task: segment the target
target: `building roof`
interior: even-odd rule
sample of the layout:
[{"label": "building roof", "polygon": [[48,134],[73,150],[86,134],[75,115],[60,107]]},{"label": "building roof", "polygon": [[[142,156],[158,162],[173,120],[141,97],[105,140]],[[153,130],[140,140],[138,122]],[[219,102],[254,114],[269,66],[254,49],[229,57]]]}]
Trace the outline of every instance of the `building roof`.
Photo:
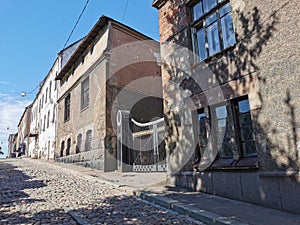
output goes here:
[{"label": "building roof", "polygon": [[166,0],[153,0],[152,5],[154,7],[158,9],[162,7],[160,6],[163,6],[166,2]]},{"label": "building roof", "polygon": [[80,58],[86,50],[89,45],[94,41],[96,37],[103,28],[107,25],[109,21],[113,22],[127,29],[131,30],[149,40],[153,40],[153,39],[137,31],[132,28],[113,19],[109,17],[102,15],[94,26],[86,36],[81,42],[80,44],[73,54],[66,63],[65,65],[55,79],[60,80],[71,70],[74,65]]}]

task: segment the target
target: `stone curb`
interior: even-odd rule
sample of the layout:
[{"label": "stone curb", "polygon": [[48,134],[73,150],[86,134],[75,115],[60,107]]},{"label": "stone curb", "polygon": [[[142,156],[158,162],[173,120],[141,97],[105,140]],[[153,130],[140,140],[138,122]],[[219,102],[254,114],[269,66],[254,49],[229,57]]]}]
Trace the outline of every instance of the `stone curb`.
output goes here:
[{"label": "stone curb", "polygon": [[134,195],[139,198],[150,202],[161,206],[172,210],[180,214],[185,215],[186,215],[192,218],[210,225],[210,224],[215,225],[248,225],[245,223],[243,223],[232,219],[227,217],[222,216],[218,214],[203,210],[201,210],[196,207],[188,205],[174,199],[168,197],[162,196],[149,192],[138,191],[134,191],[133,194]]},{"label": "stone curb", "polygon": [[[188,216],[194,219],[207,224],[212,225],[248,225],[247,223],[243,223],[232,219],[228,217],[221,216],[221,215],[204,210],[202,210],[196,207],[185,204],[177,200],[157,194],[148,191],[138,190],[132,187],[120,184],[117,184],[107,180],[100,176],[93,176],[87,173],[83,173],[79,171],[75,171],[69,168],[62,167],[64,165],[60,165],[50,164],[52,165],[78,175],[85,175],[87,179],[95,181],[104,183],[112,186],[117,189],[121,192],[128,194],[160,206],[171,210],[179,214]],[[89,223],[80,217],[75,214],[69,210],[65,211],[70,214],[80,225],[88,225]],[[44,163],[49,164],[46,162],[40,162],[38,163]]]},{"label": "stone curb", "polygon": [[65,208],[64,211],[70,215],[79,225],[91,225],[90,223],[83,218],[77,215],[77,213],[73,212],[75,211],[70,210],[67,208]]}]

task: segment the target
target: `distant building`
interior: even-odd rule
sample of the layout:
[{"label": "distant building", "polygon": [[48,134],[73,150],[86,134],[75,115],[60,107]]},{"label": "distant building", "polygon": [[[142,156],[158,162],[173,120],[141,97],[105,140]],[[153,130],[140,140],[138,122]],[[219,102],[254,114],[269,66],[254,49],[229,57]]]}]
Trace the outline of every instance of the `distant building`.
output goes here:
[{"label": "distant building", "polygon": [[[159,44],[142,34],[110,18],[102,16],[84,39],[56,77],[60,82],[60,87],[58,91],[58,102],[57,137],[55,157],[57,161],[75,163],[99,169],[103,171],[113,171],[118,169],[117,160],[116,125],[116,117],[118,109],[131,110],[134,105],[130,103],[149,96],[158,97],[162,96],[160,70],[157,62],[159,54]],[[162,116],[162,104],[153,105],[143,111],[152,111]],[[133,85],[140,79],[147,80],[143,87]],[[141,121],[148,120],[142,114],[138,113],[137,119]],[[124,159],[127,163],[132,164],[131,160]],[[156,85],[150,81],[151,79],[157,81]]]},{"label": "distant building", "polygon": [[18,124],[18,130],[16,146],[16,156],[28,156],[29,153],[28,148],[30,141],[30,124],[31,120],[30,118],[31,116],[32,104],[28,105],[30,106],[25,107],[25,109]]},{"label": "distant building", "polygon": [[35,98],[32,106],[31,123],[30,130],[29,157],[35,158],[50,159],[54,159],[55,146],[56,142],[56,132],[57,110],[57,94],[59,83],[55,78],[61,69],[80,43],[80,41],[78,41],[59,52],[57,57],[54,62],[49,72],[41,83],[37,94]]},{"label": "distant building", "polygon": [[14,157],[16,156],[17,144],[17,138],[18,134],[16,133],[14,134],[9,134],[8,141],[8,148],[7,157]]},{"label": "distant building", "polygon": [[[165,100],[164,113],[166,120],[166,146],[168,155],[170,183],[204,192],[258,204],[300,214],[300,185],[299,181],[300,135],[300,97],[299,93],[300,75],[300,47],[299,36],[300,30],[299,1],[281,1],[209,0],[155,0],[152,5],[159,10],[160,35],[162,66],[163,94]],[[199,172],[193,173],[193,167]]]}]

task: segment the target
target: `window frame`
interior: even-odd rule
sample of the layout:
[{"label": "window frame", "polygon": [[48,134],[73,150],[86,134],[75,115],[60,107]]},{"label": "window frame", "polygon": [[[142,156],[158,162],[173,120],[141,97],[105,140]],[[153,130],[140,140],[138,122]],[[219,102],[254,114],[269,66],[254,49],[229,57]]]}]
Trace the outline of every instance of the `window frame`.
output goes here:
[{"label": "window frame", "polygon": [[[202,8],[203,14],[195,19],[194,16],[194,7],[200,3],[201,1],[203,6],[204,4],[204,0],[199,0],[197,1],[193,1],[192,4],[189,4],[191,17],[191,25],[190,23],[191,28],[192,44],[194,55],[194,63],[197,63],[203,61],[209,60],[214,57],[218,56],[220,54],[236,45],[237,40],[236,39],[236,34],[233,27],[234,40],[235,38],[234,43],[228,46],[224,47],[224,44],[222,28],[222,24],[221,20],[231,13],[231,20],[232,18],[232,9],[230,4],[230,0],[215,0],[217,4],[206,12],[204,12],[204,6]],[[207,29],[217,23],[218,38],[219,44],[219,50],[210,55],[209,47],[208,34]],[[203,59],[201,56],[197,34],[202,30],[204,34],[205,50],[205,55]],[[205,21],[215,13],[216,15],[216,21],[212,22],[207,26]],[[230,7],[230,11],[228,11],[222,15],[220,13],[220,9],[224,7],[228,3]]]},{"label": "window frame", "polygon": [[65,97],[64,108],[64,120],[65,122],[70,120],[71,104],[71,97],[70,93]]},{"label": "window frame", "polygon": [[92,130],[87,130],[89,131],[86,131],[85,148],[85,151],[91,151],[92,149],[92,143],[91,145],[92,141],[92,134],[93,134]]},{"label": "window frame", "polygon": [[[205,113],[208,118],[209,132],[210,138],[213,148],[218,148],[218,154],[215,160],[210,166],[207,170],[214,169],[230,169],[253,168],[257,168],[257,149],[253,124],[249,99],[247,95],[239,97],[230,100],[225,103],[221,103],[210,106],[205,107],[197,109],[197,126],[199,126],[199,114]],[[232,113],[227,112],[226,121],[226,125],[228,119],[232,119],[234,132],[231,138],[233,138],[236,145],[236,149],[240,157],[238,159],[234,159],[234,152],[232,156],[221,156],[221,147],[218,146],[218,138],[217,134],[218,122],[216,114],[214,109],[225,106],[227,111],[229,107],[232,109]],[[248,99],[249,106],[249,110],[248,112],[250,115],[252,130],[252,140],[255,148],[251,154],[245,154],[245,150],[243,147],[241,138],[240,129],[238,109],[238,103],[243,101]],[[198,131],[198,140],[199,142],[200,131]],[[223,140],[226,134],[226,129],[225,128],[225,132]]]},{"label": "window frame", "polygon": [[90,84],[89,80],[89,77],[85,78],[81,83],[81,104],[80,109],[83,110],[87,108],[88,108],[89,104],[89,89],[90,87],[89,82]]}]

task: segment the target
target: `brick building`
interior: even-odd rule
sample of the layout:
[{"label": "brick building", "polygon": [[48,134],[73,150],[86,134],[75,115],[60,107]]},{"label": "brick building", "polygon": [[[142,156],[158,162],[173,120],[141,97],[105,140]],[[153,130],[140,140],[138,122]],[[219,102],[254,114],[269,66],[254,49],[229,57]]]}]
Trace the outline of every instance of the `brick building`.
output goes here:
[{"label": "brick building", "polygon": [[[169,160],[170,183],[213,194],[267,206],[300,214],[299,198],[300,194],[299,171],[300,137],[299,133],[300,119],[299,93],[300,75],[300,51],[299,36],[300,30],[299,1],[293,0],[284,1],[204,0],[155,0],[152,5],[158,9],[159,14],[164,110],[166,121],[166,143]],[[195,175],[192,167],[198,171]]]}]

